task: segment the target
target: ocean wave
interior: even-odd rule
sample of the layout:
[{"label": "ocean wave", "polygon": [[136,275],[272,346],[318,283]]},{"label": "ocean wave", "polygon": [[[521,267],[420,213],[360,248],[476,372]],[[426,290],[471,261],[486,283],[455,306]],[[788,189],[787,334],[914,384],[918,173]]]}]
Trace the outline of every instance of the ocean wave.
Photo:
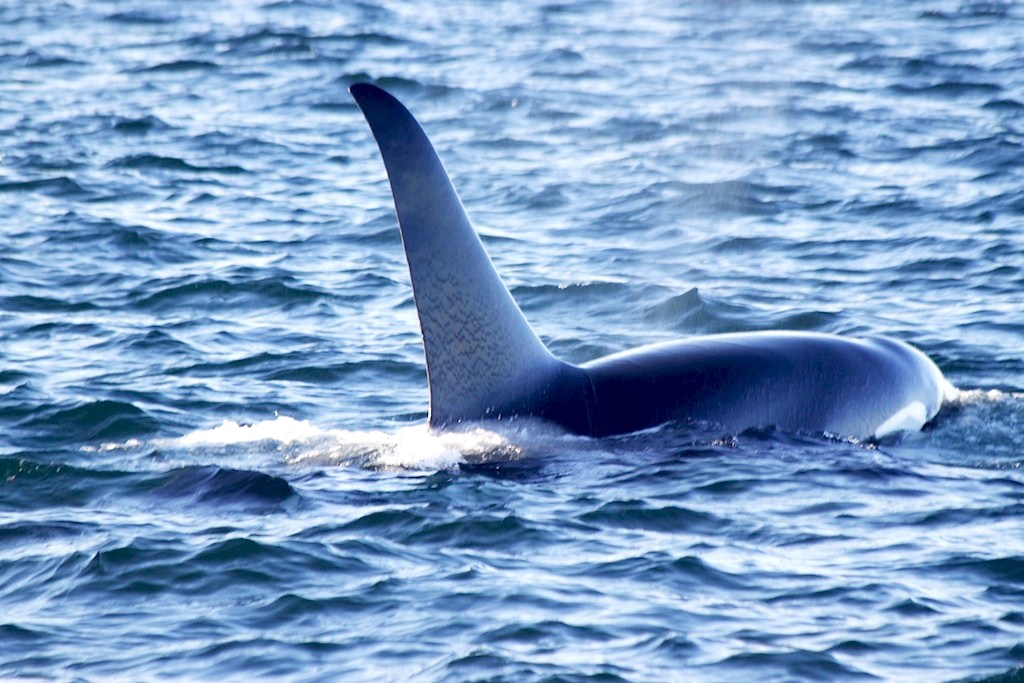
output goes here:
[{"label": "ocean wave", "polygon": [[67,176],[54,177],[31,180],[0,182],[0,193],[38,192],[42,194],[60,197],[87,197],[93,193],[84,187],[76,180]]},{"label": "ocean wave", "polygon": [[133,25],[161,25],[173,23],[176,18],[156,11],[149,11],[141,9],[116,12],[109,14],[104,18],[108,21],[115,23]]},{"label": "ocean wave", "polygon": [[822,311],[761,310],[708,298],[695,288],[679,295],[675,295],[644,309],[645,320],[659,323],[688,334],[712,334],[738,332],[782,330],[835,331],[841,326],[842,317],[834,312]]},{"label": "ocean wave", "polygon": [[61,403],[41,406],[34,410],[17,424],[17,429],[48,434],[50,439],[59,444],[88,443],[150,435],[160,429],[158,420],[142,409],[129,402],[102,399],[81,401],[73,403]]},{"label": "ocean wave", "polygon": [[182,59],[168,62],[163,62],[149,66],[137,67],[129,70],[136,73],[159,73],[166,72],[173,73],[215,70],[219,68],[218,64],[206,60]]},{"label": "ocean wave", "polygon": [[173,128],[157,116],[151,115],[145,115],[138,117],[118,117],[113,125],[113,129],[120,133],[131,135],[142,135],[156,131],[165,131]]},{"label": "ocean wave", "polygon": [[[97,500],[109,492],[109,487],[131,475],[125,472],[76,466],[65,462],[39,462],[27,457],[0,457],[0,489],[5,510],[30,511],[46,507],[80,507]],[[41,538],[62,527],[59,523],[53,528],[45,524],[38,528],[34,520],[31,533]],[[81,534],[85,529],[84,525],[75,534]]]},{"label": "ocean wave", "polygon": [[363,376],[371,380],[384,380],[385,378],[410,379],[422,377],[423,369],[421,364],[391,360],[367,360],[326,365],[311,365],[307,363],[297,367],[291,367],[269,372],[266,376],[267,381],[288,381],[315,384],[327,384],[358,379]]},{"label": "ocean wave", "polygon": [[671,505],[659,507],[652,507],[644,501],[617,501],[613,503],[608,503],[595,510],[580,515],[578,519],[582,522],[615,528],[630,529],[638,529],[671,533],[710,533],[720,530],[727,522],[710,513]]},{"label": "ocean wave", "polygon": [[168,282],[148,282],[141,286],[133,305],[139,309],[165,311],[183,308],[193,308],[198,304],[207,310],[211,307],[222,307],[233,308],[241,304],[247,307],[259,308],[304,305],[320,300],[326,294],[309,286],[297,285],[292,277],[285,275],[267,275],[257,279],[248,279],[193,276],[178,277]]},{"label": "ocean wave", "polygon": [[256,505],[279,505],[297,495],[287,480],[261,472],[240,470],[210,465],[181,467],[161,475],[158,479],[146,481],[146,488],[158,495],[190,499],[198,503],[210,503],[218,506],[237,504]]},{"label": "ocean wave", "polygon": [[201,174],[205,173],[226,174],[234,175],[248,173],[246,169],[238,165],[210,166],[202,166],[191,164],[178,157],[170,157],[146,153],[142,153],[119,158],[109,162],[108,167],[137,170],[177,171]]}]

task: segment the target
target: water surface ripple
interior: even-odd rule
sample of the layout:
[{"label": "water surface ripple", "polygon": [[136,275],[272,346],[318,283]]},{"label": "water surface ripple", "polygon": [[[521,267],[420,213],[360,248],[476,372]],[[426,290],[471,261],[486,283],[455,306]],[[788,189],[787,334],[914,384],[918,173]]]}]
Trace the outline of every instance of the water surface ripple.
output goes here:
[{"label": "water surface ripple", "polygon": [[[564,681],[1019,680],[1024,657],[1024,13],[1019,3],[916,0],[905,2],[455,2],[280,0],[28,2],[0,5],[0,679],[60,680],[424,680]],[[502,274],[541,336],[561,356],[577,362],[647,342],[718,332],[787,329],[890,335],[922,347],[963,392],[959,404],[925,432],[875,445],[763,430],[730,435],[709,425],[676,425],[606,440],[577,439],[531,421],[427,434],[425,374],[415,312],[382,164],[346,87],[367,80],[393,90],[416,112],[435,141]]]}]

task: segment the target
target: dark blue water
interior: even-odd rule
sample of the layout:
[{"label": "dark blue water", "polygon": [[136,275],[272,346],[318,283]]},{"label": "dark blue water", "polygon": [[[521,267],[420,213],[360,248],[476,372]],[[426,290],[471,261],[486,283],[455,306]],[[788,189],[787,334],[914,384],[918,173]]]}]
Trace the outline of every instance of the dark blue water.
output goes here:
[{"label": "dark blue water", "polygon": [[[1024,7],[1014,2],[538,2],[421,4],[414,2],[29,2],[0,4],[0,677],[51,680],[869,680],[1019,680],[1024,653]],[[926,351],[962,393],[930,430],[874,445],[765,431],[736,434],[675,426],[607,440],[577,439],[535,422],[436,435],[427,433],[425,375],[416,317],[382,163],[346,86],[366,79],[400,95],[430,132],[500,270],[540,336],[572,362],[650,342],[721,331],[789,329],[896,336]]]}]

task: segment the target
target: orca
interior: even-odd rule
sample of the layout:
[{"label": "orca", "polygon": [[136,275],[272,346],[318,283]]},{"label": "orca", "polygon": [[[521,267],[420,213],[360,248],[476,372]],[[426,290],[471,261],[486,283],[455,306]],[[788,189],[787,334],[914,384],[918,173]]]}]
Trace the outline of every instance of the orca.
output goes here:
[{"label": "orca", "polygon": [[738,433],[759,428],[859,439],[878,439],[891,434],[922,429],[956,393],[937,367],[925,354],[902,342],[885,338],[856,338],[809,332],[758,332],[709,335],[640,347],[575,365],[554,357],[534,332],[495,269],[430,141],[411,113],[393,96],[371,83],[354,84],[349,90],[365,117],[378,146],[389,178],[422,334],[429,391],[428,425],[437,430],[467,422],[533,417],[553,422],[569,432],[596,437],[624,434],[675,422],[709,424]]}]

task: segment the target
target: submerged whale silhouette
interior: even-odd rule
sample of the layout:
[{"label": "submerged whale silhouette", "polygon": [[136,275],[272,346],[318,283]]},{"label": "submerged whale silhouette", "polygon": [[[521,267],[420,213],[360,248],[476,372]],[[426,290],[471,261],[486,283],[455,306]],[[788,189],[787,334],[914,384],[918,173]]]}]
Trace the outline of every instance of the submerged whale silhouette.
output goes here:
[{"label": "submerged whale silhouette", "polygon": [[934,363],[921,352],[901,342],[884,338],[848,338],[819,333],[765,332],[714,335],[646,346],[575,365],[556,359],[534,333],[493,266],[428,138],[408,110],[394,97],[372,84],[355,84],[349,90],[367,120],[382,155],[391,186],[422,332],[429,388],[429,426],[441,428],[465,421],[533,416],[549,420],[574,433],[595,436],[622,434],[674,421],[708,422],[733,431],[772,427],[788,431],[877,439],[895,432],[917,430],[934,417],[953,390]]}]

